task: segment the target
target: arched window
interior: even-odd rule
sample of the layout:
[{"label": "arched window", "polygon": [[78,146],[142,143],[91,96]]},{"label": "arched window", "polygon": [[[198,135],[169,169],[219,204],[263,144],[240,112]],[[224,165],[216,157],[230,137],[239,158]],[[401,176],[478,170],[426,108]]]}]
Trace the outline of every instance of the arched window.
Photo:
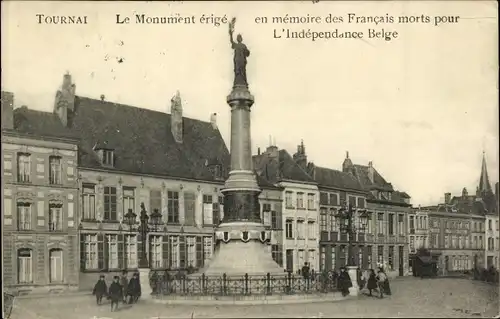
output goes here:
[{"label": "arched window", "polygon": [[23,248],[18,250],[17,258],[18,262],[18,284],[24,284],[33,283],[33,253],[31,249],[27,248]]},{"label": "arched window", "polygon": [[63,282],[63,251],[60,249],[52,249],[49,251],[50,259],[50,263],[49,267],[50,271],[50,282],[53,283],[59,283]]}]

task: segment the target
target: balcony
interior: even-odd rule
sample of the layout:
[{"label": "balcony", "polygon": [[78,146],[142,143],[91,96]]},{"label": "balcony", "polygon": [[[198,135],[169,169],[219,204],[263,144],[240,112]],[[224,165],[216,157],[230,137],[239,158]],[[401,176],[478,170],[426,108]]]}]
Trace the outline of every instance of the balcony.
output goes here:
[{"label": "balcony", "polygon": [[62,223],[54,222],[49,222],[48,226],[49,228],[49,232],[59,232],[63,230],[62,227]]}]

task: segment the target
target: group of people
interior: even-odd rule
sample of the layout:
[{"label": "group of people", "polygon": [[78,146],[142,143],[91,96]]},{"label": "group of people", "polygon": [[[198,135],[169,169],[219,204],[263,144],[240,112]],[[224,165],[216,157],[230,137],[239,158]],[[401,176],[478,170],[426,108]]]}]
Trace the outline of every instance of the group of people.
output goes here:
[{"label": "group of people", "polygon": [[377,273],[372,269],[362,274],[358,270],[358,283],[360,291],[364,288],[368,289],[370,297],[374,291],[379,292],[379,297],[383,299],[384,295],[391,295],[391,291],[388,277],[384,271],[383,267],[379,267]]},{"label": "group of people", "polygon": [[95,295],[97,305],[101,305],[104,296],[111,301],[111,311],[117,310],[119,302],[121,301],[125,304],[132,304],[137,302],[141,294],[141,290],[139,278],[139,274],[135,272],[130,280],[128,278],[127,272],[123,271],[121,276],[114,276],[111,284],[108,290],[104,275],[101,275],[94,287],[93,291],[93,295]]}]

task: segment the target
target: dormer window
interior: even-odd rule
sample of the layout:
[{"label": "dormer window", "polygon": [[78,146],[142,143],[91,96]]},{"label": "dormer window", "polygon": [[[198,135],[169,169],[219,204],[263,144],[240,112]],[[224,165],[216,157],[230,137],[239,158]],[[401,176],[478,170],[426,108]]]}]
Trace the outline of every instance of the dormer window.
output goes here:
[{"label": "dormer window", "polygon": [[114,154],[112,150],[102,150],[102,164],[108,166],[113,166]]}]

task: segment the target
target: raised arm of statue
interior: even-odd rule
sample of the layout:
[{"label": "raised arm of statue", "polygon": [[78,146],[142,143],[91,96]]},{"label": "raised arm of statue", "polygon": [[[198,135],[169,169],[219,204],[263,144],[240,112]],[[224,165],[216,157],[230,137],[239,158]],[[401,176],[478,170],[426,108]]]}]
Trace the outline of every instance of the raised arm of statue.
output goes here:
[{"label": "raised arm of statue", "polygon": [[234,28],[236,20],[236,18],[234,18],[230,21],[229,26],[229,30],[230,42],[233,46],[235,43],[235,42],[233,38]]}]

